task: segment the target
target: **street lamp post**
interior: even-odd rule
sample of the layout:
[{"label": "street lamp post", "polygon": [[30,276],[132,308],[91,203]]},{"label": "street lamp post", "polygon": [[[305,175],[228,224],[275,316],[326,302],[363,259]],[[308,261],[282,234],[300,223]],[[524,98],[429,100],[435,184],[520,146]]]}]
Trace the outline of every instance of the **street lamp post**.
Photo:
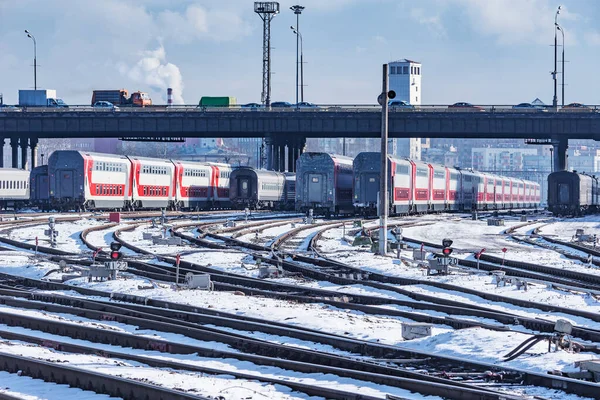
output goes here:
[{"label": "street lamp post", "polygon": [[560,31],[562,35],[562,44],[561,77],[561,87],[562,105],[564,108],[565,102],[564,94],[565,88],[565,45],[564,30],[561,26],[557,24],[556,29]]},{"label": "street lamp post", "polygon": [[[552,74],[553,74],[554,87],[553,106],[556,111],[558,105],[557,94],[557,33],[557,29],[555,29],[554,48],[554,69]],[[556,12],[555,17],[555,27],[559,26],[558,25],[557,20],[559,13],[560,15],[561,6],[559,6]]]},{"label": "street lamp post", "polygon": [[294,5],[289,8],[296,14],[297,20],[296,28],[292,27],[290,28],[295,32],[297,40],[296,47],[296,106],[299,101],[298,91],[299,81],[299,63],[302,61],[299,61],[299,50],[301,38],[299,27],[299,16],[302,12],[305,7],[298,5]]},{"label": "street lamp post", "polygon": [[37,90],[37,57],[36,40],[34,36],[27,30],[23,31],[26,33],[28,37],[32,39],[34,44],[34,90]]},{"label": "street lamp post", "polygon": [[[304,85],[303,82],[303,38],[301,33],[293,26],[291,26],[292,31],[296,34],[300,41],[300,101],[302,102],[304,101],[303,92]],[[297,101],[298,99],[298,86],[296,89]]]}]

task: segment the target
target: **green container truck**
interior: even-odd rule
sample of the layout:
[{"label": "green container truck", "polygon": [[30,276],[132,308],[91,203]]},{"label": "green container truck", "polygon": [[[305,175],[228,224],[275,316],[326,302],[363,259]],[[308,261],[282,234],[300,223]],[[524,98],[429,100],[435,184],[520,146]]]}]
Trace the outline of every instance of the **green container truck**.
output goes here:
[{"label": "green container truck", "polygon": [[236,105],[236,97],[211,97],[205,96],[200,99],[199,106],[202,107],[228,107]]}]

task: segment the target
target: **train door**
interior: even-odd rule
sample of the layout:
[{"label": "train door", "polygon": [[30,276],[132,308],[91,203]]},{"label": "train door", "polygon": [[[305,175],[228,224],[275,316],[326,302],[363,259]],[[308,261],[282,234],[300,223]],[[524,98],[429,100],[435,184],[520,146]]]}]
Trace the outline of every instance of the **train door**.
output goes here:
[{"label": "train door", "polygon": [[58,181],[56,186],[58,187],[60,192],[56,194],[58,198],[59,197],[70,198],[74,198],[75,189],[74,174],[74,170],[61,170],[56,174],[56,178]]},{"label": "train door", "polygon": [[238,196],[239,198],[248,199],[250,196],[251,190],[250,183],[250,179],[247,177],[240,177],[238,180]]},{"label": "train door", "polygon": [[311,203],[323,203],[323,174],[308,174],[308,201]]},{"label": "train door", "polygon": [[49,191],[49,184],[48,175],[41,175],[43,174],[37,175],[37,177],[35,187],[35,194],[34,192],[35,199],[47,199]]},{"label": "train door", "polygon": [[363,182],[364,198],[366,203],[377,203],[378,199],[378,194],[380,190],[380,182],[378,173],[363,173],[364,184]]}]

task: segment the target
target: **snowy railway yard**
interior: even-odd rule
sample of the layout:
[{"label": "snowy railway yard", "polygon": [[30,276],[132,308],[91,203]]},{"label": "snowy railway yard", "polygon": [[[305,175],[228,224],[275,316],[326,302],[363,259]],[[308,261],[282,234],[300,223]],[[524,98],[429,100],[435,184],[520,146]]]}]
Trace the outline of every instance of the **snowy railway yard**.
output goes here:
[{"label": "snowy railway yard", "polygon": [[[402,250],[392,249],[384,256],[374,254],[369,245],[352,246],[357,236],[375,236],[376,220],[364,220],[362,230],[351,220],[317,220],[307,225],[301,216],[263,213],[247,218],[238,212],[168,216],[164,222],[123,214],[119,224],[94,216],[55,215],[57,235],[54,249],[46,239],[47,219],[30,217],[1,223],[0,303],[0,394],[32,399],[57,397],[85,399],[119,398],[306,399],[573,399],[600,398],[600,376],[592,372],[599,364],[585,362],[600,359],[600,278],[593,243],[570,243],[584,231],[588,235],[600,234],[600,217],[558,220],[542,215],[529,215],[526,222],[517,217],[503,216],[504,226],[488,226],[486,219],[472,220],[470,215],[445,214],[390,219],[390,227],[402,226]],[[94,256],[99,263],[110,262],[110,245],[117,240],[129,268],[119,272],[118,279],[88,279],[88,270]],[[413,258],[422,246],[427,259],[439,252],[443,238],[451,238],[457,265],[451,265],[448,274],[427,274],[428,261]],[[185,276],[209,274],[211,290],[187,289]],[[395,246],[396,239],[391,231],[388,238]]]}]

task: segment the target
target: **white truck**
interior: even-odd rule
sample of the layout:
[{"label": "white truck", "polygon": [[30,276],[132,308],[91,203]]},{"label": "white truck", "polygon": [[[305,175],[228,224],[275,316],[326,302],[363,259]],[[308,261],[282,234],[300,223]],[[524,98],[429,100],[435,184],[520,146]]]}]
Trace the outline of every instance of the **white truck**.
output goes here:
[{"label": "white truck", "polygon": [[56,90],[45,89],[43,90],[19,90],[19,106],[40,107],[48,107],[67,108],[68,106],[64,103],[62,99],[56,97]]}]

